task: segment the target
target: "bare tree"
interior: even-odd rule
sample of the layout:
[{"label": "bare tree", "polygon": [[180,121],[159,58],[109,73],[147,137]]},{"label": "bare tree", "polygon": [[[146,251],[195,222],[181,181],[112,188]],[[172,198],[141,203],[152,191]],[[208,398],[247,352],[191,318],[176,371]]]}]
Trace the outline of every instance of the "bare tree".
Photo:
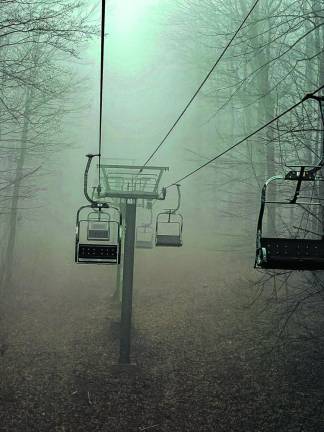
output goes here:
[{"label": "bare tree", "polygon": [[1,279],[4,288],[10,285],[13,269],[18,217],[22,203],[34,195],[39,188],[31,182],[33,176],[40,174],[45,160],[51,153],[62,149],[64,143],[59,139],[65,114],[75,109],[71,96],[76,94],[79,84],[74,77],[74,65],[68,60],[78,57],[79,51],[89,39],[96,35],[96,28],[90,24],[91,11],[85,2],[76,1],[50,2],[41,0],[33,3],[23,1],[13,2],[5,2],[0,27],[0,138],[1,145],[0,152],[3,185],[0,194],[2,211],[7,214],[7,224],[3,224],[7,245],[4,251]]}]

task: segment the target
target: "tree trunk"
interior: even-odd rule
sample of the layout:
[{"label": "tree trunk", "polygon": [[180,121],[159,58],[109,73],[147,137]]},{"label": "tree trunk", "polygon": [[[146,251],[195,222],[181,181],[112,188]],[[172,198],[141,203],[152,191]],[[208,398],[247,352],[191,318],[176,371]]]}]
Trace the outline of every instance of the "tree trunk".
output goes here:
[{"label": "tree trunk", "polygon": [[23,172],[26,154],[27,141],[29,126],[29,118],[31,105],[33,97],[33,90],[28,87],[26,94],[25,101],[23,126],[21,135],[20,148],[17,155],[15,175],[12,197],[9,215],[8,240],[4,260],[5,265],[3,283],[3,289],[7,290],[11,282],[13,273],[14,263],[14,253],[16,240],[17,228],[18,204],[19,204],[21,184],[23,180]]},{"label": "tree trunk", "polygon": [[[324,50],[323,42],[324,32],[323,27],[317,27],[315,31],[315,46],[316,52],[322,51],[318,59],[318,84],[322,86],[324,79],[324,57],[323,48]],[[316,149],[320,157],[320,158],[324,158],[324,135],[322,131],[318,136],[319,140],[318,148]],[[324,207],[321,207],[319,216],[318,231],[320,235],[324,236]],[[319,195],[320,199],[324,199],[324,181],[321,181],[319,185]],[[321,24],[322,18],[316,18],[315,25],[318,26]],[[317,2],[313,1],[312,5],[312,9],[315,10],[318,6]],[[323,126],[321,120],[319,124],[321,130]],[[323,170],[322,168],[321,173],[323,179]],[[324,5],[324,0],[320,2]],[[324,95],[323,90],[320,95]]]}]

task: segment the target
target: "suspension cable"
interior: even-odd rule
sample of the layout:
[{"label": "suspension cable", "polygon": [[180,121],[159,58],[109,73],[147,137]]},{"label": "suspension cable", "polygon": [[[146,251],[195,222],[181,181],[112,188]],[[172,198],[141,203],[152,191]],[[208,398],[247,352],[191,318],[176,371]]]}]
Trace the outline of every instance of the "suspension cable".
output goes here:
[{"label": "suspension cable", "polygon": [[[313,92],[305,95],[304,98],[269,121],[254,131],[225,150],[203,164],[197,168],[187,174],[181,178],[175,181],[166,187],[167,189],[175,185],[180,183],[191,176],[212,163],[213,162],[224,155],[237,147],[276,121],[300,105],[306,100],[312,97],[316,93],[323,89],[324,89],[324,84],[318,88]],[[324,163],[322,160],[321,163]]]},{"label": "suspension cable", "polygon": [[102,127],[103,119],[102,121],[103,113],[103,94],[104,72],[104,59],[105,37],[105,23],[106,1],[102,0],[101,23],[101,48],[100,71],[100,102],[99,125],[99,141],[98,145],[99,163],[98,169],[99,169],[98,176],[99,178],[98,191],[100,194],[101,184],[101,161],[102,139]]},{"label": "suspension cable", "polygon": [[[319,104],[320,112],[321,116],[322,128],[323,130],[324,124],[324,117],[323,106],[322,104],[323,100],[321,99],[318,100]],[[324,156],[324,134],[323,132],[321,133],[322,137],[322,146],[321,151],[322,159]]]},{"label": "suspension cable", "polygon": [[222,59],[225,54],[240,31],[259,2],[261,0],[256,0],[251,8],[235,32],[225,47],[208,73],[199,86],[182,111],[157,147],[147,159],[141,168],[138,174],[140,174],[145,167],[158,151],[164,143],[180,121],[189,107],[195,99],[198,94],[215,69]]}]

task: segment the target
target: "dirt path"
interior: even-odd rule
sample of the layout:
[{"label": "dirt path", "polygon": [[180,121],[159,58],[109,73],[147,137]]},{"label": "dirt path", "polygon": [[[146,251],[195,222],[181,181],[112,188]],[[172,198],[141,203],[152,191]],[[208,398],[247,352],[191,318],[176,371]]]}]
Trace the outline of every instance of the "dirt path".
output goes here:
[{"label": "dirt path", "polygon": [[[8,302],[3,322],[4,348],[1,358],[0,431],[84,431],[131,432],[136,431],[173,432],[205,432],[300,431],[304,420],[321,401],[316,399],[322,390],[315,388],[319,380],[318,374],[303,382],[301,378],[309,368],[307,357],[297,374],[291,376],[281,366],[280,358],[268,360],[259,354],[265,338],[264,330],[255,326],[253,312],[246,312],[242,307],[250,288],[245,284],[231,286],[226,276],[229,263],[213,261],[210,257],[198,268],[194,257],[189,252],[178,258],[172,272],[161,269],[159,253],[155,253],[148,267],[148,258],[144,253],[137,257],[136,291],[134,303],[133,357],[138,365],[135,370],[117,371],[112,365],[118,357],[118,310],[111,300],[113,289],[113,275],[104,286],[90,281],[85,270],[80,270],[77,277],[71,267],[59,281],[59,276],[41,285],[21,286]],[[315,426],[308,421],[303,431],[320,431],[318,421]],[[164,257],[164,268],[171,268],[175,256]]]}]

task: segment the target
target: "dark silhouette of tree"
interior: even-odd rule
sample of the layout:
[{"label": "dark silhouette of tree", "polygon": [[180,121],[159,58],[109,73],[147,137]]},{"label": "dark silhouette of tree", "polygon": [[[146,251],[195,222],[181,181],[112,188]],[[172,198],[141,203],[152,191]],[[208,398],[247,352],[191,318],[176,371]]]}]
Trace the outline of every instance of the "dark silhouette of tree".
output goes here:
[{"label": "dark silhouette of tree", "polygon": [[0,203],[3,215],[3,240],[7,246],[3,249],[1,278],[3,289],[10,285],[13,271],[18,219],[25,202],[41,189],[41,184],[32,178],[41,174],[46,161],[51,154],[63,148],[62,135],[63,121],[67,113],[78,109],[76,94],[81,88],[76,79],[72,59],[77,59],[86,42],[97,34],[97,29],[91,23],[91,8],[83,1],[40,1],[35,2],[19,1],[6,1],[1,3],[0,40],[0,159],[1,166]]}]

